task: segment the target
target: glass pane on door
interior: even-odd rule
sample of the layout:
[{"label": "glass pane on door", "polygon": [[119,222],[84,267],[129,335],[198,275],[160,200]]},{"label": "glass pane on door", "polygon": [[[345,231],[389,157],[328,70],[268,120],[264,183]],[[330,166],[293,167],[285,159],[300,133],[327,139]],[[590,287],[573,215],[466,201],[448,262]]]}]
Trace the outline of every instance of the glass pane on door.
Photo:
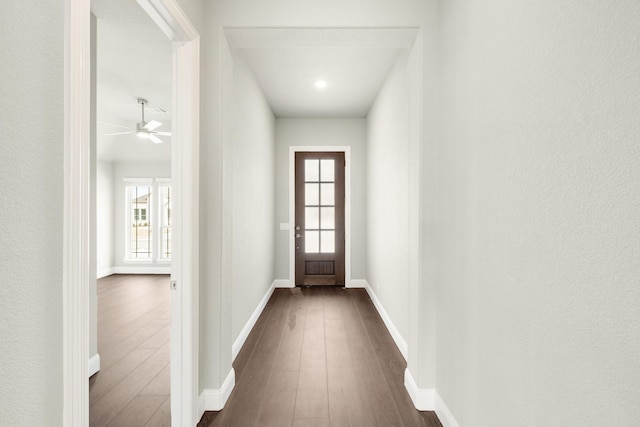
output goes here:
[{"label": "glass pane on door", "polygon": [[333,206],[335,203],[335,183],[321,183],[320,186],[320,204],[324,206]]},{"label": "glass pane on door", "polygon": [[321,224],[320,230],[331,230],[335,229],[335,207],[321,207],[320,210],[320,215],[321,219],[320,226]]},{"label": "glass pane on door", "polygon": [[319,184],[315,183],[305,183],[305,206],[316,206],[320,204],[320,193],[319,195],[320,188]]},{"label": "glass pane on door", "polygon": [[332,159],[324,159],[320,161],[320,181],[325,182],[331,182],[335,181],[335,175],[334,171],[335,167],[335,161]]},{"label": "glass pane on door", "polygon": [[320,231],[305,231],[305,253],[320,253]]},{"label": "glass pane on door", "polygon": [[320,208],[314,207],[305,207],[305,226],[306,230],[316,230],[320,228]]},{"label": "glass pane on door", "polygon": [[320,246],[321,248],[320,253],[335,253],[335,231],[322,231],[321,234]]},{"label": "glass pane on door", "polygon": [[305,159],[305,182],[318,182],[319,180],[320,173],[319,169],[320,165],[320,161],[317,159]]}]

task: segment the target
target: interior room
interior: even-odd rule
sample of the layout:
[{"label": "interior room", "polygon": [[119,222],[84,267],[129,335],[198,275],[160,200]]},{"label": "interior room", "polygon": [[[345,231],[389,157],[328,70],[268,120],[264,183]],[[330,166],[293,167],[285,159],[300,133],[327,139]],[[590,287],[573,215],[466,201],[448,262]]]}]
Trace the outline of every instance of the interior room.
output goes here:
[{"label": "interior room", "polygon": [[171,43],[139,5],[131,2],[96,1],[91,3],[92,19],[92,109],[95,113],[92,130],[91,207],[94,227],[91,231],[92,266],[90,299],[89,398],[89,425],[162,424],[170,420],[170,364],[169,351],[171,247],[171,119],[172,94]]}]

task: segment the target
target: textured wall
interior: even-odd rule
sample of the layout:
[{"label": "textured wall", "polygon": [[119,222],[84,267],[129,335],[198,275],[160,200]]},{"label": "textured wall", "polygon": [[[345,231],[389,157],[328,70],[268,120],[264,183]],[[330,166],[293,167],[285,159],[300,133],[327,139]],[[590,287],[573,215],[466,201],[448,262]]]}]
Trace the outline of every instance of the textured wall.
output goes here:
[{"label": "textured wall", "polygon": [[62,423],[62,243],[64,110],[64,2],[10,0],[4,4],[0,16],[0,138],[0,271],[3,275],[0,296],[0,423],[7,426],[45,425],[56,426]]},{"label": "textured wall", "polygon": [[640,95],[640,2],[629,0],[605,3],[598,1],[455,1],[441,1],[443,103],[441,157],[441,243],[438,290],[437,389],[461,426],[489,427],[536,426],[637,426],[640,418],[640,339]]}]

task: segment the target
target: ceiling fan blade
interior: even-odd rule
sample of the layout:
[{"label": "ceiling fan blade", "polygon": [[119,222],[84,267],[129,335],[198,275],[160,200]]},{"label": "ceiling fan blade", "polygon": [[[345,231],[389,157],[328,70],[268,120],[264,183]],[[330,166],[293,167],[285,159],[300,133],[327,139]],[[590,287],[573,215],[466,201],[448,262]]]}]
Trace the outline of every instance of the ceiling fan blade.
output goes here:
[{"label": "ceiling fan blade", "polygon": [[151,120],[144,125],[143,128],[148,131],[151,131],[162,125],[162,123],[154,120]]},{"label": "ceiling fan blade", "polygon": [[96,120],[97,123],[100,124],[105,125],[118,127],[127,129],[130,127],[122,125],[114,123],[104,121],[100,120]]},{"label": "ceiling fan blade", "polygon": [[116,135],[133,134],[133,132],[132,131],[128,131],[126,132],[122,132],[110,133],[104,134],[102,135],[109,136]]},{"label": "ceiling fan blade", "polygon": [[148,134],[148,139],[149,139],[156,144],[159,144],[164,142],[159,138],[152,134]]},{"label": "ceiling fan blade", "polygon": [[172,136],[172,133],[170,132],[154,132],[155,135],[166,136]]}]

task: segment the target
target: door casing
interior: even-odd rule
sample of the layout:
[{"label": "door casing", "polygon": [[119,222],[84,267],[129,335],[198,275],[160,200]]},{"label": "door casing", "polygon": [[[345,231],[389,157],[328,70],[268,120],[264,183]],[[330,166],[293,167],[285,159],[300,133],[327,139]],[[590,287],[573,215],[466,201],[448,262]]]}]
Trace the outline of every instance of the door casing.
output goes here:
[{"label": "door casing", "polygon": [[[136,0],[174,45],[173,58],[173,122],[175,127],[172,145],[172,176],[175,193],[174,199],[179,209],[174,209],[173,250],[179,254],[172,260],[172,276],[179,284],[172,296],[171,353],[171,412],[173,425],[195,425],[199,419],[197,386],[198,374],[198,252],[199,124],[200,58],[199,35],[175,0]],[[87,285],[89,278],[89,211],[90,189],[89,185],[90,71],[90,0],[65,0],[65,73],[64,94],[65,98],[64,179],[63,270],[63,406],[62,425],[89,425],[88,361],[89,357],[89,298]]]},{"label": "door casing", "polygon": [[345,287],[351,287],[351,146],[290,146],[289,149],[289,287],[295,287],[295,183],[295,154],[298,152],[343,152],[345,156]]},{"label": "door casing", "polygon": [[[345,159],[344,152],[337,152],[299,152],[295,154],[296,158],[296,215],[294,219],[296,244],[295,286],[324,285],[345,286],[345,257],[344,248],[345,244],[344,227],[345,218],[344,213],[344,191]],[[306,253],[306,240],[309,232],[306,221],[306,179],[305,164],[308,159],[324,159],[335,161],[334,177],[333,181],[335,196],[333,204],[335,226],[334,251],[330,253]],[[317,266],[321,265],[325,274],[318,274],[317,270],[315,274],[307,276],[308,263]],[[326,269],[329,265],[333,265],[333,274],[326,274]],[[318,180],[322,181],[319,175]],[[320,199],[318,203],[322,205]]]}]

